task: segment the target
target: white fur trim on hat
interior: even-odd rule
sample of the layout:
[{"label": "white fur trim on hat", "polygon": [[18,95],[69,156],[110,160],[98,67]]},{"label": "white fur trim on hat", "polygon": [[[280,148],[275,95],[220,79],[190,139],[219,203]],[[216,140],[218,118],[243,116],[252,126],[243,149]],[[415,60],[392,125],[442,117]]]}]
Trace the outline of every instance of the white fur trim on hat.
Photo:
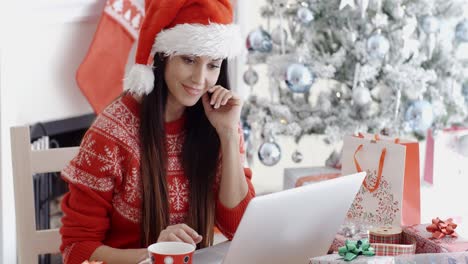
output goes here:
[{"label": "white fur trim on hat", "polygon": [[124,90],[136,95],[140,96],[149,94],[153,90],[154,84],[154,74],[151,66],[144,65],[140,64],[136,64],[132,66],[132,67],[128,75],[124,80]]},{"label": "white fur trim on hat", "polygon": [[158,51],[167,55],[183,55],[206,56],[213,58],[232,58],[240,54],[242,43],[239,25],[231,24],[220,24],[212,23],[208,25],[198,24],[180,24],[166,30],[161,31],[156,37],[152,50],[152,56]]}]

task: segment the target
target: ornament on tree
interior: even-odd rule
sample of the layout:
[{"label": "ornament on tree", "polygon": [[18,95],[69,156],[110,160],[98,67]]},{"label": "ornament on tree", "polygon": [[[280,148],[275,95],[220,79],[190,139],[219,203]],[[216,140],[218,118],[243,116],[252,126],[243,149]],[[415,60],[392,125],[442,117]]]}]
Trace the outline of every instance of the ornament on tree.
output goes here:
[{"label": "ornament on tree", "polygon": [[251,67],[249,67],[247,71],[244,73],[243,78],[244,82],[248,85],[251,86],[255,85],[258,81],[259,77],[257,72]]},{"label": "ornament on tree", "polygon": [[285,8],[287,4],[288,0],[272,0],[273,5],[278,8]]},{"label": "ornament on tree", "polygon": [[409,107],[406,112],[405,118],[411,129],[418,134],[425,135],[426,131],[432,126],[434,119],[433,107],[428,101],[424,100],[419,100],[412,103]]},{"label": "ornament on tree", "polygon": [[272,49],[272,43],[271,36],[266,31],[261,28],[259,28],[249,33],[246,43],[247,49],[252,52],[253,51],[261,52],[263,53],[267,53],[271,51]]},{"label": "ornament on tree", "polygon": [[468,157],[468,135],[463,135],[457,140],[458,146],[457,144],[457,149],[459,153],[466,157]]},{"label": "ornament on tree", "polygon": [[297,11],[297,18],[300,23],[304,25],[308,25],[314,20],[314,16],[312,12],[309,8],[305,7],[300,7]]},{"label": "ornament on tree", "polygon": [[298,163],[300,163],[303,159],[303,154],[297,150],[293,152],[292,157],[293,162]]},{"label": "ornament on tree", "polygon": [[431,34],[436,33],[439,31],[440,27],[440,23],[439,19],[431,15],[425,15],[421,20],[421,21],[420,25],[423,31],[427,34]]},{"label": "ornament on tree", "polygon": [[369,3],[369,0],[358,0],[358,4],[361,17],[361,18],[365,18],[365,14],[366,14]]},{"label": "ornament on tree", "polygon": [[281,37],[282,39],[283,37],[283,41],[286,43],[288,35],[286,29],[285,29],[279,25],[272,31],[271,37],[274,44],[281,45],[282,41]]},{"label": "ornament on tree", "polygon": [[286,78],[285,82],[290,90],[295,93],[305,93],[309,91],[314,81],[314,77],[312,73],[308,68],[301,64],[296,64],[296,63],[288,66],[286,73]]},{"label": "ornament on tree", "polygon": [[258,156],[261,163],[267,166],[273,166],[277,164],[281,158],[281,149],[277,143],[272,140],[270,141],[264,142],[260,147],[258,152]]},{"label": "ornament on tree", "polygon": [[456,25],[455,34],[456,39],[461,42],[468,42],[468,19],[464,19],[464,20],[460,22]]},{"label": "ornament on tree", "polygon": [[367,41],[367,51],[370,57],[376,59],[384,59],[388,52],[390,48],[390,44],[388,40],[378,32],[377,33],[371,36]]},{"label": "ornament on tree", "polygon": [[354,103],[360,106],[362,106],[366,105],[372,101],[371,95],[369,89],[361,85],[358,85],[352,92],[352,96]]},{"label": "ornament on tree", "polygon": [[340,3],[339,10],[341,10],[345,7],[348,6],[352,9],[353,9],[355,8],[355,4],[354,0],[341,0]]},{"label": "ornament on tree", "polygon": [[248,142],[250,137],[251,131],[251,127],[247,122],[243,121],[242,124],[243,133],[244,141],[247,142]]},{"label": "ornament on tree", "polygon": [[465,104],[468,104],[468,81],[465,81],[462,87],[462,93],[465,100]]}]

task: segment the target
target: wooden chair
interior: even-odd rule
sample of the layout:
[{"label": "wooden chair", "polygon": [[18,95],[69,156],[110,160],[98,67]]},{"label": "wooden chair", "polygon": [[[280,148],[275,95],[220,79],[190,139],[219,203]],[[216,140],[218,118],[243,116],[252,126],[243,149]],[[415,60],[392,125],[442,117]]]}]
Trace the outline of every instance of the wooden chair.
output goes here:
[{"label": "wooden chair", "polygon": [[36,230],[35,211],[34,204],[33,175],[39,173],[56,172],[61,171],[78,152],[78,147],[66,148],[60,148],[44,150],[31,150],[29,126],[11,127],[11,143],[12,155],[13,175],[14,193],[16,216],[16,231],[18,264],[25,264],[38,263],[38,255],[50,253],[59,253],[59,247],[61,243],[61,238],[58,229],[40,230]]}]

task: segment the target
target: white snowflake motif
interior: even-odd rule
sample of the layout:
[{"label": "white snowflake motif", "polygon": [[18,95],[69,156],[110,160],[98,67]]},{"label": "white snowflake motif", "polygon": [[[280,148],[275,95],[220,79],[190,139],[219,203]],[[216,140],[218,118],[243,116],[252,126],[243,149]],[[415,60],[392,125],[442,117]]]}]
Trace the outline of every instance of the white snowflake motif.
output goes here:
[{"label": "white snowflake motif", "polygon": [[113,176],[120,177],[122,176],[122,172],[120,163],[124,160],[124,157],[119,155],[119,150],[117,146],[115,146],[111,151],[108,146],[104,146],[105,155],[100,155],[98,156],[99,160],[103,162],[105,165],[100,168],[101,173],[102,172],[108,172],[112,173]]},{"label": "white snowflake motif", "polygon": [[168,135],[167,142],[167,150],[169,154],[176,153],[180,153],[182,150],[182,143],[184,140],[184,135]]},{"label": "white snowflake motif", "polygon": [[175,210],[178,211],[183,209],[185,204],[188,203],[188,195],[189,197],[188,189],[188,185],[187,183],[183,183],[176,177],[174,177],[172,183],[168,186],[169,192],[169,199],[170,203]]},{"label": "white snowflake motif", "polygon": [[87,137],[83,140],[83,143],[79,152],[79,153],[76,158],[75,161],[78,165],[82,166],[85,161],[88,166],[91,166],[91,156],[96,156],[96,154],[93,149],[94,144],[95,146],[96,141],[89,136],[85,136]]},{"label": "white snowflake motif", "polygon": [[137,168],[133,167],[130,174],[126,178],[125,190],[126,192],[126,201],[131,203],[135,202],[136,198],[141,199],[141,192],[139,191],[141,188],[140,183],[140,179],[139,175],[138,170]]}]

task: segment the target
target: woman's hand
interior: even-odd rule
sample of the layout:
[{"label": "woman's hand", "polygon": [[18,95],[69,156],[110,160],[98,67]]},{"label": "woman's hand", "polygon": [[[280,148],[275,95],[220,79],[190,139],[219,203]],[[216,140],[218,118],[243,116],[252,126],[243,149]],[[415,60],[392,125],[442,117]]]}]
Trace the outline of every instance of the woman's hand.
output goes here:
[{"label": "woman's hand", "polygon": [[187,225],[185,224],[179,224],[175,225],[172,225],[161,231],[157,242],[166,242],[170,241],[177,242],[183,242],[191,244],[195,246],[202,241],[202,236],[200,235],[194,230]]},{"label": "woman's hand", "polygon": [[221,86],[217,85],[208,90],[208,92],[203,95],[202,100],[204,108],[206,114],[208,119],[215,129],[217,130],[218,134],[224,131],[237,131],[239,122],[242,105],[242,100],[233,92]]}]

